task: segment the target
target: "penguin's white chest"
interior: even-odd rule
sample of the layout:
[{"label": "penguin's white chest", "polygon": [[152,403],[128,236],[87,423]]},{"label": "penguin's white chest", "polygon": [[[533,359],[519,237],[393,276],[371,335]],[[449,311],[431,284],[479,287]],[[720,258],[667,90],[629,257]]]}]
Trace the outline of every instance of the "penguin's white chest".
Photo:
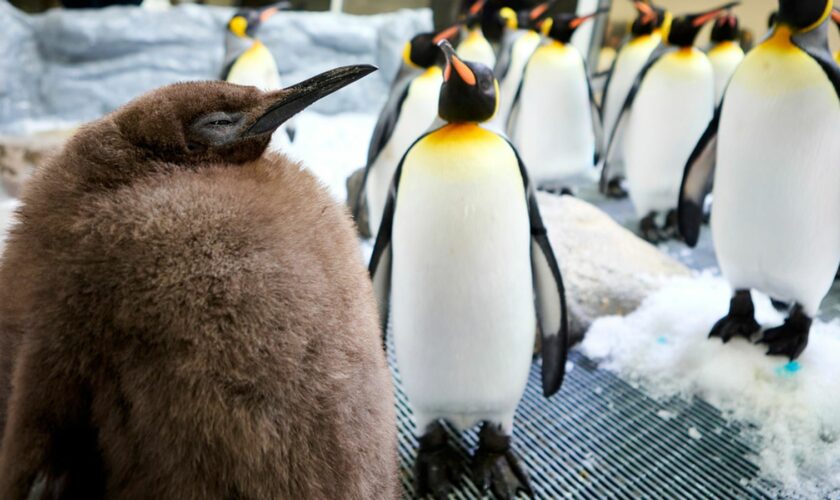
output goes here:
[{"label": "penguin's white chest", "polygon": [[437,116],[439,93],[443,80],[441,70],[434,66],[415,79],[410,85],[406,96],[400,109],[400,113],[392,135],[376,159],[369,173],[368,183],[366,188],[370,223],[374,233],[378,230],[390,186],[398,164],[409,147],[423,134],[427,131]]},{"label": "penguin's white chest", "polygon": [[530,225],[525,193],[515,154],[506,142],[490,132],[473,125],[450,125],[426,137],[410,151],[403,166],[393,224],[392,325],[399,370],[420,426],[427,419],[446,417],[457,425],[468,426],[480,420],[510,421],[527,382],[536,328],[530,252]]},{"label": "penguin's white chest", "polygon": [[481,63],[491,69],[495,67],[496,59],[495,51],[490,43],[484,36],[480,28],[474,28],[469,31],[465,39],[461,42],[457,48],[457,52],[459,57],[466,61]]},{"label": "penguin's white chest", "polygon": [[[644,66],[651,54],[661,41],[661,37],[657,35],[645,35],[628,42],[621,50],[617,57],[604,103],[604,124],[605,138],[609,140],[616,125],[616,122],[630,90],[637,76]],[[623,153],[623,134],[614,139],[613,149],[616,154],[616,158],[620,158]]]},{"label": "penguin's white chest", "polygon": [[227,82],[247,86],[254,86],[264,91],[276,90],[282,87],[276,62],[268,49],[260,41],[255,41],[251,48],[242,54],[234,63],[227,77]]},{"label": "penguin's white chest", "polygon": [[513,140],[532,178],[538,183],[566,180],[582,174],[593,166],[595,145],[588,85],[583,58],[573,46],[553,42],[537,49],[534,53],[526,68],[521,91],[517,121],[514,128]]},{"label": "penguin's white chest", "polygon": [[507,133],[507,125],[513,103],[520,86],[527,63],[540,43],[540,35],[532,31],[528,30],[520,34],[511,47],[510,63],[506,74],[500,82],[499,109],[496,115],[487,127],[499,133]]},{"label": "penguin's white chest", "polygon": [[840,101],[821,67],[805,53],[789,44],[770,40],[749,54],[734,75],[726,95],[719,129],[718,158],[715,178],[712,226],[715,246],[722,271],[735,288],[756,288],[775,298],[800,302],[812,316],[830,287],[840,260],[840,140]]},{"label": "penguin's white chest", "polygon": [[690,155],[712,118],[714,110],[713,70],[706,56],[697,49],[683,49],[663,56],[648,72],[633,104],[624,144],[626,169],[629,191],[638,216],[642,217],[653,211],[665,212],[676,208],[684,168]]},{"label": "penguin's white chest", "polygon": [[715,82],[715,102],[719,103],[731,78],[738,66],[744,58],[744,52],[738,45],[733,42],[722,42],[709,51],[708,56],[714,70]]}]

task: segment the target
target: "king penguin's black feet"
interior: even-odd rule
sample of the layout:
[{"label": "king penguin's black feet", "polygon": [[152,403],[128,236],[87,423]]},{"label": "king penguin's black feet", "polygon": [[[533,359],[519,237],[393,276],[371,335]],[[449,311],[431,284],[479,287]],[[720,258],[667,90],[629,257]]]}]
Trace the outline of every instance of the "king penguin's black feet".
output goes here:
[{"label": "king penguin's black feet", "polygon": [[434,423],[427,428],[427,432],[419,440],[419,447],[418,454],[415,464],[415,495],[420,498],[430,495],[438,500],[447,498],[458,478],[461,459],[457,452],[449,443],[446,431],[440,423]]},{"label": "king penguin's black feet", "polygon": [[650,212],[647,216],[641,219],[639,223],[639,229],[642,238],[650,243],[655,244],[665,240],[665,236],[661,231],[656,222],[657,212]]},{"label": "king penguin's black feet", "polygon": [[754,318],[754,307],[749,290],[737,290],[730,302],[730,307],[729,314],[717,322],[712,329],[709,336],[710,338],[717,337],[721,338],[725,344],[734,337],[740,336],[748,339],[760,330],[760,326]]},{"label": "king penguin's black feet", "polygon": [[783,325],[765,331],[758,343],[768,344],[768,355],[781,355],[789,357],[791,361],[797,358],[803,352],[807,345],[812,319],[804,313],[801,305],[796,304]]},{"label": "king penguin's black feet", "polygon": [[609,198],[616,199],[623,199],[627,197],[629,193],[622,187],[622,178],[616,178],[609,181],[604,194]]},{"label": "king penguin's black feet", "polygon": [[533,498],[533,494],[528,477],[518,457],[513,451],[510,445],[511,437],[505,434],[499,426],[485,422],[479,434],[479,447],[473,458],[473,479],[477,487],[484,492],[490,490],[497,498],[508,499],[516,498],[518,491],[525,492],[528,496]]}]

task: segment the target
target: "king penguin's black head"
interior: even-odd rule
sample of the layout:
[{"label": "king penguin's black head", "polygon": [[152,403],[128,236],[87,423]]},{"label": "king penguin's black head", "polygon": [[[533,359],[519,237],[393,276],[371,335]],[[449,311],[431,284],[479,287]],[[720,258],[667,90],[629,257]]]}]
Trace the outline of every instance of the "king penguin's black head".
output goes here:
[{"label": "king penguin's black head", "polygon": [[571,39],[575,32],[582,24],[598,15],[608,11],[604,9],[585,16],[578,16],[568,13],[561,13],[554,16],[543,21],[542,28],[543,32],[547,37],[564,44],[570,43]]},{"label": "king penguin's black head", "polygon": [[674,19],[668,37],[668,43],[673,46],[682,47],[692,47],[697,36],[705,24],[714,19],[724,11],[733,8],[741,3],[736,1],[708,11],[696,14],[685,15]]},{"label": "king penguin's black head", "polygon": [[509,7],[503,7],[499,12],[499,18],[505,24],[507,28],[514,30],[519,29],[537,30],[540,23],[550,12],[557,0],[549,0],[530,9],[515,11]]},{"label": "king penguin's black head", "polygon": [[441,52],[437,44],[442,40],[447,40],[451,41],[459,35],[460,29],[460,24],[455,25],[435,33],[424,33],[416,35],[406,44],[403,55],[404,63],[421,68],[429,68],[436,64],[441,58]]},{"label": "king penguin's black head", "polygon": [[268,19],[281,10],[286,9],[292,5],[288,2],[284,1],[259,9],[244,9],[236,12],[227,25],[228,31],[239,37],[254,37],[257,30]]},{"label": "king penguin's black head", "polygon": [[712,29],[711,36],[711,41],[714,43],[718,43],[738,40],[740,35],[739,22],[737,17],[731,14],[725,14],[718,17]]},{"label": "king penguin's black head", "polygon": [[491,69],[479,63],[461,61],[449,41],[443,40],[438,44],[446,57],[446,66],[444,72],[444,81],[441,88],[439,102],[439,116],[449,122],[483,122],[492,118],[496,113],[498,106],[498,85]]},{"label": "king penguin's black head", "polygon": [[634,0],[633,5],[637,12],[637,16],[631,26],[631,32],[634,37],[642,36],[651,34],[661,23],[662,18],[664,18],[664,11],[661,16],[654,7],[643,1],[638,0]]},{"label": "king penguin's black head", "polygon": [[779,0],[778,22],[788,25],[796,31],[801,32],[805,32],[810,31],[822,24],[830,15],[833,8],[833,4],[832,0]]}]

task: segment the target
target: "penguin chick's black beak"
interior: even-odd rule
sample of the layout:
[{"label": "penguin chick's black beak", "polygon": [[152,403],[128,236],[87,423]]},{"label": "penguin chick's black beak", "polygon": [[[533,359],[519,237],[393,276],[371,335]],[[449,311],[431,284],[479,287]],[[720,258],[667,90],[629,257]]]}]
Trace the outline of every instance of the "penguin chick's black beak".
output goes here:
[{"label": "penguin chick's black beak", "polygon": [[734,2],[730,2],[724,5],[709,11],[693,16],[691,21],[693,26],[696,28],[700,28],[710,21],[716,18],[724,11],[732,8],[740,4],[739,0]]},{"label": "penguin chick's black beak", "polygon": [[477,82],[475,74],[457,55],[453,47],[447,40],[441,40],[438,44],[446,58],[446,67],[444,73],[444,81],[448,82],[452,76],[453,70],[463,82],[470,86],[475,86]]},{"label": "penguin chick's black beak", "polygon": [[331,70],[311,78],[305,81],[268,95],[273,101],[251,127],[246,130],[242,137],[247,137],[271,133],[290,118],[317,101],[377,70],[377,67],[370,65],[357,65],[343,67]]}]

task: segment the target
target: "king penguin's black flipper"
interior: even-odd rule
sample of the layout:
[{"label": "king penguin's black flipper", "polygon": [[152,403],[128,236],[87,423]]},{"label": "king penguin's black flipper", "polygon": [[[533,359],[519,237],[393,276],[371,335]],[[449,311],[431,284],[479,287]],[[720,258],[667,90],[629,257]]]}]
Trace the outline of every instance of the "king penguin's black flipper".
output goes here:
[{"label": "king penguin's black flipper", "polygon": [[542,378],[543,394],[549,398],[559,390],[563,382],[568,351],[568,321],[565,292],[561,272],[549,240],[547,230],[543,223],[536,197],[536,193],[530,182],[526,168],[513,145],[510,145],[517,157],[527,199],[531,230],[531,256],[536,308],[541,339]]},{"label": "king penguin's black flipper", "polygon": [[675,49],[669,47],[661,43],[653,52],[644,66],[637,76],[627,96],[610,135],[604,158],[606,159],[601,174],[599,186],[602,193],[606,193],[610,177],[609,173],[610,159],[615,140],[619,135],[619,131],[624,129],[628,125],[629,112],[636,98],[644,80],[651,68],[665,55]]},{"label": "king penguin's black flipper", "polygon": [[594,165],[598,164],[603,156],[604,150],[603,152],[604,133],[602,117],[602,111],[596,101],[590,77],[589,76],[588,68],[586,68],[585,73],[587,84],[591,109],[593,134],[595,139]]},{"label": "king penguin's black flipper", "polygon": [[713,118],[689,158],[684,170],[678,206],[678,227],[680,233],[690,247],[694,247],[697,243],[704,218],[703,208],[706,196],[711,192],[717,156],[717,137],[723,101],[717,108]]}]

